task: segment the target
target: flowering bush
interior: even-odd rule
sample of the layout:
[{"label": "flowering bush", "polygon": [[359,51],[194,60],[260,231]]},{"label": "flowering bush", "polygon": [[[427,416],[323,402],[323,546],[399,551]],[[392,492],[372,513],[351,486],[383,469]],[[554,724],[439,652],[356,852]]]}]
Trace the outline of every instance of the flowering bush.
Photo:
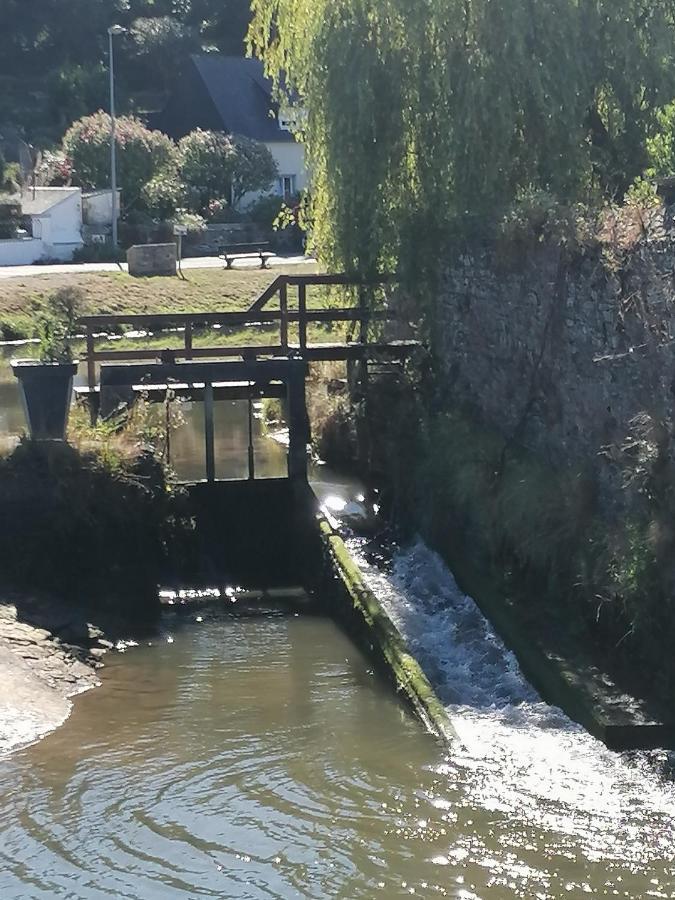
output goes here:
[{"label": "flowering bush", "polygon": [[72,166],[70,161],[64,153],[45,151],[42,155],[42,159],[36,171],[36,179],[39,184],[45,186],[66,186],[70,185],[72,178]]},{"label": "flowering bush", "polygon": [[[116,121],[116,136],[118,183],[122,190],[126,207],[138,201],[145,185],[161,172],[175,170],[176,156],[176,147],[169,137],[158,131],[148,130],[141,121],[133,117],[121,116]],[[93,189],[110,184],[110,149],[111,119],[107,113],[100,111],[94,115],[85,117],[74,123],[67,132],[63,140],[63,149],[72,166],[73,181],[84,188]]]},{"label": "flowering bush", "polygon": [[273,184],[278,176],[278,169],[273,156],[265,144],[236,134],[232,139],[235,157],[232,181],[232,190],[233,204],[236,206],[245,194],[251,192],[262,192],[268,190]]},{"label": "flowering bush", "polygon": [[148,213],[154,218],[162,220],[172,219],[179,207],[184,207],[186,200],[186,187],[179,179],[176,173],[166,170],[159,173],[143,186],[141,193],[141,199]]},{"label": "flowering bush", "polygon": [[191,233],[198,233],[204,231],[206,227],[205,219],[201,216],[186,209],[177,209],[173,222],[176,224],[186,226]]},{"label": "flowering bush", "polygon": [[235,208],[246,192],[263,191],[270,187],[278,173],[276,164],[269,150],[264,144],[239,136],[232,136],[219,132],[203,131],[198,129],[180,140],[178,151],[180,172],[184,181],[193,192],[192,207],[200,212],[208,214],[209,205],[215,198],[222,202],[222,198],[231,197]]},{"label": "flowering bush", "polygon": [[235,150],[231,138],[224,133],[207,131],[197,129],[183,138],[178,144],[178,157],[181,176],[192,192],[191,207],[200,212],[207,212],[209,203],[216,199],[230,196],[235,160]]}]

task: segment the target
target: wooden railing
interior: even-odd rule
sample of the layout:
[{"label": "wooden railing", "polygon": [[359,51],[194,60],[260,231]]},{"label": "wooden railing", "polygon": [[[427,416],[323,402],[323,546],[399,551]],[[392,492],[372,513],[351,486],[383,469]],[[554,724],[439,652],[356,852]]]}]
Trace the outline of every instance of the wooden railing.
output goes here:
[{"label": "wooden railing", "polygon": [[[348,275],[279,275],[248,309],[240,312],[95,315],[82,317],[79,321],[85,330],[88,389],[96,388],[96,362],[133,361],[154,359],[185,360],[236,357],[248,359],[264,356],[287,355],[294,350],[303,355],[312,348],[308,338],[308,324],[315,323],[355,322],[359,324],[358,342],[331,346],[347,348],[367,345],[370,325],[376,321],[391,321],[397,317],[387,311],[369,309],[366,287],[384,284],[393,279],[384,277],[372,282],[358,281]],[[138,330],[165,332],[175,329],[183,332],[182,347],[151,348],[96,349],[96,341],[106,337],[123,325]],[[194,346],[195,333],[201,328],[250,328],[260,330],[261,326],[272,326],[278,324],[278,342],[267,344],[252,343],[233,345],[216,341],[206,346]],[[359,288],[357,306],[333,308],[310,308],[307,304],[307,290],[308,286],[351,286]],[[289,308],[289,287],[297,287],[297,308]],[[289,341],[289,326],[296,324],[298,328],[298,342],[294,346]],[[266,308],[278,296],[279,309]],[[317,352],[329,345],[316,345]]]}]

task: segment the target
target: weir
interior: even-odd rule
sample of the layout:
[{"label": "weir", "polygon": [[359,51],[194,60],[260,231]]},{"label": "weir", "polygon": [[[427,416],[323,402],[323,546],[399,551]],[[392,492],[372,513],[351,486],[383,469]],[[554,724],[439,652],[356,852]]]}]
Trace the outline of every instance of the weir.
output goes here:
[{"label": "weir", "polygon": [[[156,315],[91,315],[78,320],[85,330],[87,385],[76,387],[76,394],[88,402],[92,421],[109,416],[121,404],[130,405],[141,395],[151,402],[164,402],[167,397],[204,401],[206,482],[215,482],[213,407],[217,400],[248,400],[249,438],[249,480],[255,477],[252,430],[253,402],[266,398],[286,399],[290,442],[288,472],[289,479],[306,479],[306,447],[310,436],[305,401],[305,382],[310,362],[343,361],[347,364],[349,385],[367,385],[369,365],[403,361],[420,346],[416,340],[384,340],[371,334],[376,326],[399,319],[386,305],[376,309],[368,298],[375,290],[392,281],[387,275],[373,281],[358,280],[344,274],[278,276],[244,312],[181,313]],[[158,332],[168,343],[150,348],[96,347],[100,341],[118,333],[126,327],[149,337]],[[356,292],[357,305],[309,307],[308,287],[326,288],[347,287]],[[310,325],[327,325],[346,323],[351,328],[344,340],[327,343],[312,340]],[[243,343],[231,341],[233,328],[251,339]],[[265,343],[260,340],[276,329],[275,339]],[[291,302],[289,288],[297,289],[297,297]]]},{"label": "weir", "polygon": [[[366,300],[367,289],[376,285],[356,282],[344,275],[279,276],[245,312],[167,314],[160,316],[129,315],[85,317],[87,385],[75,389],[90,405],[92,422],[112,414],[120,405],[130,406],[141,396],[151,402],[165,402],[170,398],[204,401],[205,478],[186,485],[201,560],[207,561],[200,573],[193,577],[193,585],[212,586],[222,575],[253,587],[269,588],[267,573],[273,572],[274,587],[300,585],[353,635],[375,661],[430,731],[447,741],[455,734],[447,715],[417,661],[408,653],[404,639],[373,593],[366,586],[343,541],[323,512],[308,482],[308,448],[310,428],[306,404],[306,383],[310,362],[346,361],[350,388],[368,386],[369,366],[400,362],[420,346],[415,340],[371,340],[371,327],[396,318],[388,309],[372,310]],[[265,397],[285,400],[289,436],[286,478],[256,478],[254,446],[253,405]],[[221,401],[244,400],[248,405],[248,479],[218,479],[214,434],[214,404]],[[97,349],[96,340],[126,327],[174,336],[174,345],[149,349]],[[357,289],[357,306],[309,308],[306,289],[310,286],[350,286]],[[311,341],[310,324],[352,323],[359,333],[333,343]],[[257,338],[242,344],[230,344],[226,330],[234,328],[252,331]],[[279,326],[278,342],[259,343],[260,332]],[[297,302],[290,304],[288,286],[297,288]],[[274,297],[279,309],[267,309]],[[175,347],[175,333],[181,334],[180,346]]]}]

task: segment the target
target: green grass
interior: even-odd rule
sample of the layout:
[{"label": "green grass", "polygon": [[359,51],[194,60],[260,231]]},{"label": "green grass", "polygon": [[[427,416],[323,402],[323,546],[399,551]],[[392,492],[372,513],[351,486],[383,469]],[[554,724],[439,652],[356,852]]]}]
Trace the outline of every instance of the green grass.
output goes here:
[{"label": "green grass", "polygon": [[[82,315],[160,314],[190,312],[222,312],[246,310],[265,288],[280,274],[309,274],[316,271],[316,266],[278,266],[271,270],[247,269],[225,270],[220,268],[187,270],[184,281],[178,277],[134,278],[125,273],[84,273],[35,275],[0,280],[0,335],[8,339],[31,337],[34,333],[36,318],[44,307],[47,297],[57,288],[72,287],[82,290],[84,298]],[[324,296],[319,287],[309,291],[308,302],[320,304]]]}]

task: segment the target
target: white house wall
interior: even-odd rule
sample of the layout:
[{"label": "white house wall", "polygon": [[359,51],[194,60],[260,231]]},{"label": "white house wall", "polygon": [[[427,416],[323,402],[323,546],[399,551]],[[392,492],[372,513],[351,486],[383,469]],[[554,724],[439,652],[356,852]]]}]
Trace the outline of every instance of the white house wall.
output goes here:
[{"label": "white house wall", "polygon": [[[110,229],[112,222],[112,190],[102,190],[83,196],[83,221],[85,225]],[[121,191],[118,191],[118,198],[116,209],[119,219],[119,212],[121,208]]]},{"label": "white house wall", "polygon": [[267,191],[259,192],[250,192],[244,195],[239,204],[238,209],[245,210],[261,198],[270,194],[281,195],[280,179],[286,176],[293,176],[295,180],[295,189],[298,193],[306,188],[308,180],[305,164],[305,154],[303,145],[292,142],[271,142],[266,144],[276,162],[280,178]]},{"label": "white house wall", "polygon": [[73,253],[83,245],[81,232],[82,222],[82,202],[81,195],[77,194],[67,198],[44,214],[32,216],[34,238],[39,238],[43,248],[42,258],[55,259],[66,261],[72,260]]},{"label": "white house wall", "polygon": [[46,256],[43,242],[39,239],[26,238],[22,239],[12,239],[0,240],[0,266],[31,265]]},{"label": "white house wall", "polygon": [[305,153],[303,144],[292,142],[275,142],[266,144],[276,161],[280,176],[294,176],[296,183],[296,191],[301,192],[307,185],[307,174],[305,164]]},{"label": "white house wall", "polygon": [[51,209],[46,214],[50,221],[50,234],[48,242],[56,247],[63,244],[68,245],[81,243],[82,209],[82,200],[81,195],[74,195]]}]

